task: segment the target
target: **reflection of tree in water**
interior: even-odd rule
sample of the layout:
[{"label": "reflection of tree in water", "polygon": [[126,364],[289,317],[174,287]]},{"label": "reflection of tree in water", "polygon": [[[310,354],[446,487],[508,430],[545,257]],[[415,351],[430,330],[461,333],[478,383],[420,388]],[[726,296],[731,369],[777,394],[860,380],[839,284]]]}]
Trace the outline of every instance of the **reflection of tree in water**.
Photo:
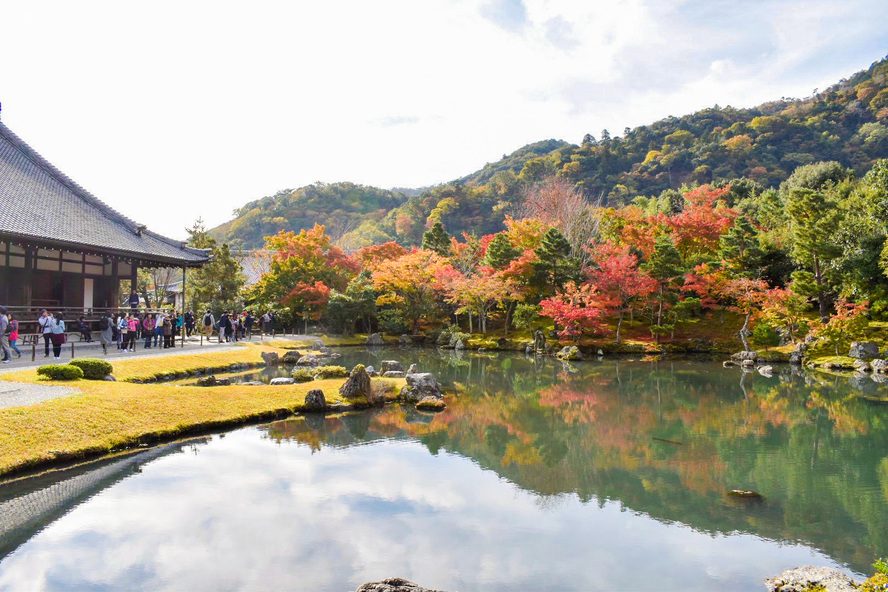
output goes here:
[{"label": "reflection of tree in water", "polygon": [[[282,428],[286,421],[271,425],[270,437],[292,431],[291,439],[311,445],[348,445],[354,441],[393,437],[414,437],[434,452],[441,449],[462,454],[527,490],[551,497],[574,492],[583,501],[613,500],[662,520],[679,521],[709,532],[743,531],[780,540],[806,540],[860,570],[868,569],[873,556],[888,554],[888,463],[885,442],[888,435],[888,412],[855,398],[847,380],[808,374],[782,367],[772,379],[710,363],[585,362],[574,364],[577,374],[566,372],[559,361],[512,356],[464,354],[461,358],[436,352],[417,361],[422,370],[434,371],[445,384],[456,385],[459,396],[449,398],[447,410],[432,417],[417,417],[415,410],[394,406],[365,415],[365,421],[348,424],[344,418],[327,418],[320,427]],[[724,491],[735,488],[754,489],[767,497],[762,505],[734,507],[725,500]]]}]

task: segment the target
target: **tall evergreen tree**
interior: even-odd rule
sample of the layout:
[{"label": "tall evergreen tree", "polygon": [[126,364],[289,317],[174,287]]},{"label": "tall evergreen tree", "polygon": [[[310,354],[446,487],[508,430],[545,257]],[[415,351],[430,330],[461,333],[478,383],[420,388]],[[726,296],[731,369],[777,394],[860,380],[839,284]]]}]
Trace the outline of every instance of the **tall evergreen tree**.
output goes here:
[{"label": "tall evergreen tree", "polygon": [[566,282],[577,278],[579,271],[579,262],[574,258],[570,257],[571,247],[563,233],[556,228],[550,228],[543,237],[540,246],[534,251],[538,259],[537,268],[546,278],[546,283],[551,289],[552,293],[556,293]]},{"label": "tall evergreen tree", "polygon": [[218,245],[205,228],[203,221],[199,218],[190,229],[186,229],[189,235],[188,245],[195,248],[209,249],[210,253],[210,262],[186,275],[186,295],[188,307],[198,314],[203,309],[209,308],[216,311],[240,308],[240,291],[245,282],[240,264],[233,257],[227,244]]},{"label": "tall evergreen tree", "polygon": [[509,238],[505,233],[499,233],[494,236],[492,240],[488,243],[484,259],[484,264],[498,270],[504,269],[506,267],[521,254],[521,251],[513,247]]},{"label": "tall evergreen tree", "polygon": [[443,257],[449,257],[451,253],[451,238],[445,230],[441,222],[436,222],[432,227],[423,234],[422,245],[423,249],[431,250]]},{"label": "tall evergreen tree", "polygon": [[721,250],[720,254],[730,271],[738,275],[749,277],[758,277],[761,273],[763,253],[757,231],[746,216],[739,216],[729,231],[721,237],[720,242]]},{"label": "tall evergreen tree", "polygon": [[656,315],[656,335],[658,343],[663,330],[663,316],[665,303],[674,296],[675,281],[683,275],[683,263],[680,254],[676,248],[671,235],[661,235],[656,238],[653,252],[645,266],[646,270],[650,276],[657,280],[658,284],[657,290],[658,298],[658,303]]}]

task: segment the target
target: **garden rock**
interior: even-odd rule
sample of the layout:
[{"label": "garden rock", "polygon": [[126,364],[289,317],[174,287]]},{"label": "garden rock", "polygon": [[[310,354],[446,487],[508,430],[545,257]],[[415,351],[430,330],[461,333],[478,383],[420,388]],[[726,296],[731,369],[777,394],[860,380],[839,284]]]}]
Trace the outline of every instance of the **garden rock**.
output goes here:
[{"label": "garden rock", "polygon": [[273,386],[284,385],[288,385],[295,384],[295,380],[293,378],[283,377],[278,377],[271,380],[269,384]]},{"label": "garden rock", "polygon": [[341,386],[339,391],[341,396],[347,399],[356,399],[364,396],[369,402],[372,396],[371,382],[370,377],[364,366],[359,364],[354,367],[345,383]]},{"label": "garden rock", "polygon": [[197,386],[207,387],[214,386],[225,386],[230,385],[230,378],[217,378],[213,375],[210,376],[199,378],[197,382]]},{"label": "garden rock", "polygon": [[849,353],[849,357],[861,359],[871,359],[879,357],[880,352],[877,344],[873,342],[852,342]]},{"label": "garden rock", "polygon": [[378,376],[378,372],[376,371],[375,367],[371,365],[372,366],[367,366],[366,369],[367,373],[372,377]]},{"label": "garden rock", "polygon": [[394,577],[385,579],[379,582],[373,582],[365,583],[355,590],[355,592],[443,592],[443,591],[428,589],[407,580],[400,578]]},{"label": "garden rock", "polygon": [[857,588],[853,579],[849,576],[837,569],[823,566],[804,566],[786,570],[775,578],[765,580],[766,589],[770,592],[801,592],[819,586],[823,588],[828,592],[855,592]]},{"label": "garden rock", "polygon": [[318,339],[315,339],[313,343],[312,348],[315,350],[320,350],[325,347],[325,346],[322,340]]},{"label": "garden rock", "polygon": [[562,360],[567,361],[578,360],[582,360],[583,357],[577,346],[564,346],[556,355],[556,357]]},{"label": "garden rock", "polygon": [[740,361],[740,363],[742,368],[754,368],[755,364],[754,360],[746,359]]},{"label": "garden rock", "polygon": [[729,360],[723,362],[723,367],[726,368],[733,367],[737,367],[738,365],[736,362]]},{"label": "garden rock", "polygon": [[418,402],[426,397],[443,398],[443,394],[440,386],[434,374],[428,373],[417,373],[405,375],[407,384],[401,390],[400,396],[404,401],[411,402]]},{"label": "garden rock", "polygon": [[105,381],[112,381],[116,382],[117,378],[110,374],[106,375],[103,379]]},{"label": "garden rock", "polygon": [[286,353],[280,358],[280,362],[286,364],[296,364],[302,356],[302,354],[295,350],[291,350]]},{"label": "garden rock", "polygon": [[411,364],[407,371],[407,374],[413,374],[418,372],[418,370],[417,366],[415,363]]},{"label": "garden rock", "polygon": [[803,362],[803,353],[799,351],[793,351],[789,357],[789,364],[800,366]]},{"label": "garden rock", "polygon": [[409,335],[405,334],[403,334],[399,336],[399,344],[404,345],[410,345],[413,343],[412,339]]},{"label": "garden rock", "polygon": [[465,345],[462,339],[458,339],[455,344],[454,347],[455,350],[463,350],[465,349]]},{"label": "garden rock", "polygon": [[323,346],[317,349],[320,353],[328,355],[332,353],[332,349],[329,347]]},{"label": "garden rock", "polygon": [[262,360],[266,363],[267,366],[275,366],[279,364],[279,357],[277,352],[262,352],[261,355]]},{"label": "garden rock", "polygon": [[305,410],[312,412],[324,411],[327,406],[326,400],[323,392],[319,389],[312,389],[306,394],[305,401]]},{"label": "garden rock", "polygon": [[531,355],[534,353],[534,349],[532,344],[528,344],[525,348],[525,355]]},{"label": "garden rock", "polygon": [[857,371],[867,373],[872,371],[871,367],[869,362],[859,359],[854,361],[853,366]]},{"label": "garden rock", "polygon": [[758,367],[758,373],[765,377],[773,377],[773,367],[768,365]]},{"label": "garden rock", "polygon": [[430,396],[426,396],[416,403],[416,408],[421,410],[440,411],[444,410],[446,406],[442,399]]},{"label": "garden rock", "polygon": [[874,372],[880,373],[884,373],[888,372],[888,360],[882,359],[877,359],[871,361],[871,367]]},{"label": "garden rock", "polygon": [[399,371],[403,373],[404,369],[400,362],[393,360],[386,360],[381,362],[380,373],[384,374],[389,371]]},{"label": "garden rock", "polygon": [[748,360],[754,363],[758,358],[758,354],[753,351],[740,351],[732,355],[733,360],[742,362]]},{"label": "garden rock", "polygon": [[406,374],[402,371],[391,370],[383,373],[381,377],[388,378],[405,378]]},{"label": "garden rock", "polygon": [[317,357],[311,354],[307,354],[300,357],[296,364],[298,366],[316,366],[320,363]]},{"label": "garden rock", "polygon": [[366,341],[366,345],[371,346],[381,346],[385,345],[383,338],[377,333],[373,333],[368,337]]},{"label": "garden rock", "polygon": [[333,352],[335,353],[331,353],[326,357],[329,357],[331,359],[338,359],[342,358],[342,354],[337,353]]}]

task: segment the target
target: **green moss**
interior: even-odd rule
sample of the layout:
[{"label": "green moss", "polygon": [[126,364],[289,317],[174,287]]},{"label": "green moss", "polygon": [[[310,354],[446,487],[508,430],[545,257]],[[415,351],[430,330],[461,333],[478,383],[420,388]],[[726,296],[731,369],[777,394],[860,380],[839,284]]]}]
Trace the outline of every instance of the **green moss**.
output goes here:
[{"label": "green moss", "polygon": [[314,376],[311,369],[305,368],[295,368],[291,373],[291,377],[295,379],[298,382],[306,382],[314,380]]},{"label": "green moss", "polygon": [[348,372],[345,367],[328,365],[329,366],[319,366],[313,370],[313,377],[320,380],[331,378],[343,378],[348,376]]}]

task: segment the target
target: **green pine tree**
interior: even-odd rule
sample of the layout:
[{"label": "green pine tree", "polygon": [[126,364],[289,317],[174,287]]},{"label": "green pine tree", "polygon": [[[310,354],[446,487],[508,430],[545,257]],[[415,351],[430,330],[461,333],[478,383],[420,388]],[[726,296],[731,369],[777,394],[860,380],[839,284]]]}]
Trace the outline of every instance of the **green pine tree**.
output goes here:
[{"label": "green pine tree", "polygon": [[568,281],[576,279],[579,274],[579,263],[575,258],[570,257],[571,247],[565,236],[556,228],[550,228],[544,236],[539,247],[534,251],[538,259],[537,270],[545,276],[547,285],[551,288],[551,293],[555,293]]},{"label": "green pine tree", "polygon": [[422,244],[422,248],[434,251],[443,257],[449,257],[451,253],[451,238],[445,230],[441,222],[436,222],[432,227],[423,234]]},{"label": "green pine tree", "polygon": [[656,316],[656,324],[652,329],[659,344],[661,336],[666,330],[663,325],[664,306],[666,302],[674,299],[675,295],[674,290],[676,280],[683,275],[683,264],[680,253],[678,252],[670,235],[661,235],[655,241],[654,250],[645,267],[650,276],[658,281],[658,306]]},{"label": "green pine tree", "polygon": [[521,254],[520,250],[513,247],[508,237],[505,233],[498,233],[494,237],[488,244],[484,260],[484,264],[498,270],[504,269],[506,267]]},{"label": "green pine tree", "polygon": [[240,264],[233,257],[227,244],[218,245],[205,228],[202,220],[198,219],[192,227],[187,230],[189,236],[188,245],[195,248],[201,248],[210,250],[210,262],[199,268],[190,272],[186,277],[186,294],[188,306],[199,315],[200,311],[208,308],[216,312],[224,310],[235,310],[241,308],[240,291],[245,282]]},{"label": "green pine tree", "polygon": [[729,270],[738,275],[749,277],[756,277],[760,275],[764,253],[761,247],[757,231],[746,216],[739,216],[735,221],[733,226],[726,234],[721,237],[721,257]]}]

